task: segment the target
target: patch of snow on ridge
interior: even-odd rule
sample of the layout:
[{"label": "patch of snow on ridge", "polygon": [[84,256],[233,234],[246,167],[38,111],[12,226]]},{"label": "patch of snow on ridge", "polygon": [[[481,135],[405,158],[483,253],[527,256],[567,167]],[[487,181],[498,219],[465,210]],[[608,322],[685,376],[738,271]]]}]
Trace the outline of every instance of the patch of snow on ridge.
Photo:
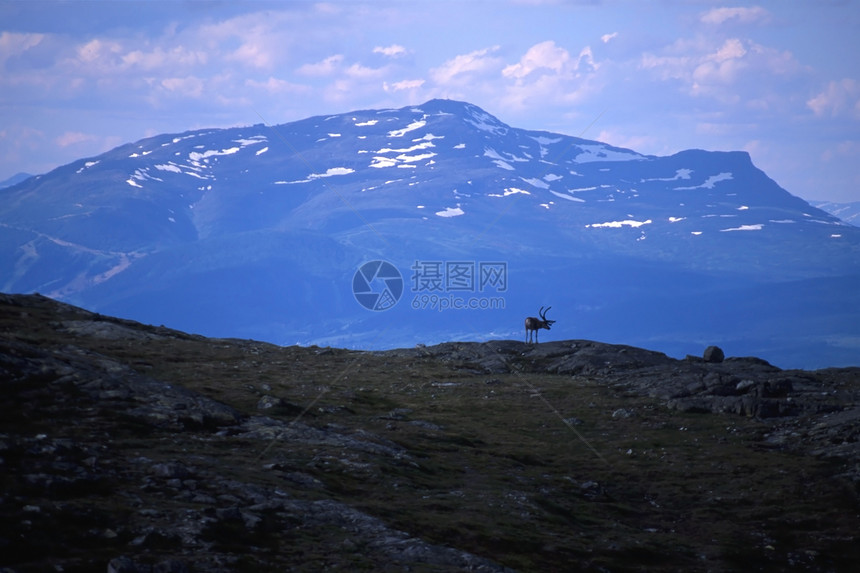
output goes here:
[{"label": "patch of snow on ridge", "polygon": [[472,110],[472,120],[465,119],[466,122],[483,131],[487,131],[494,134],[504,134],[507,130],[501,125],[493,117],[486,113]]},{"label": "patch of snow on ridge", "polygon": [[85,162],[84,166],[78,169],[76,172],[78,174],[82,173],[84,170],[89,168],[99,163],[99,159],[95,161],[89,161]]},{"label": "patch of snow on ridge", "polygon": [[426,120],[419,120],[414,122],[413,122],[404,128],[397,130],[393,130],[388,132],[388,137],[401,137],[407,133],[411,131],[417,130],[426,125]]},{"label": "patch of snow on ridge", "polygon": [[189,152],[189,159],[194,162],[197,162],[201,160],[209,157],[216,156],[229,155],[234,154],[240,151],[241,147],[231,147],[233,148],[224,149],[219,151],[217,150],[208,150],[202,153],[198,152]]},{"label": "patch of snow on ridge", "polygon": [[549,185],[541,179],[535,178],[525,179],[527,178],[520,177],[521,180],[535,187],[542,189],[549,189]]},{"label": "patch of snow on ridge", "polygon": [[703,183],[697,186],[681,187],[675,187],[674,190],[692,190],[702,188],[713,189],[715,184],[721,181],[734,179],[731,172],[722,172],[717,175],[711,176]]},{"label": "patch of snow on ridge", "polygon": [[622,221],[613,221],[609,222],[592,224],[586,225],[586,228],[620,228],[626,226],[637,228],[647,224],[651,224],[653,220],[649,219],[645,221],[626,220]]},{"label": "patch of snow on ridge", "polygon": [[581,144],[576,146],[582,150],[573,160],[577,163],[581,163],[607,161],[621,161],[640,160],[644,157],[632,151],[623,151],[611,149],[604,145],[600,144]]},{"label": "patch of snow on ridge", "polygon": [[268,146],[256,151],[255,155],[259,156],[260,155],[268,151],[269,149],[269,147]]},{"label": "patch of snow on ridge", "polygon": [[564,199],[575,202],[585,203],[586,201],[583,199],[566,194],[557,192],[552,190],[549,190],[552,194]]},{"label": "patch of snow on ridge", "polygon": [[464,215],[464,211],[458,206],[454,208],[448,207],[443,211],[439,211],[435,213],[438,216],[448,218],[457,216]]},{"label": "patch of snow on ridge", "polygon": [[359,127],[369,126],[372,126],[377,124],[379,120],[369,120],[367,121],[353,124],[356,126]]},{"label": "patch of snow on ridge", "polygon": [[329,168],[325,173],[321,174],[312,174],[308,176],[308,179],[315,179],[329,177],[339,175],[346,175],[354,172],[355,170],[350,168],[340,167],[336,167],[334,168]]},{"label": "patch of snow on ridge", "polygon": [[238,139],[232,141],[241,145],[243,147],[263,143],[267,141],[267,137],[260,135],[256,136],[253,136],[249,138],[245,139]]},{"label": "patch of snow on ridge", "polygon": [[419,138],[413,139],[413,141],[426,141],[430,142],[435,139],[443,139],[446,137],[444,136],[437,136],[431,133],[429,133]]},{"label": "patch of snow on ridge", "polygon": [[438,154],[431,152],[428,153],[421,154],[415,155],[409,155],[403,154],[399,155],[396,159],[405,163],[415,162],[420,161],[426,159],[430,159]]},{"label": "patch of snow on ridge", "polygon": [[374,168],[378,168],[393,167],[397,165],[397,159],[389,158],[381,156],[377,156],[373,158],[373,162],[369,166]]},{"label": "patch of snow on ridge", "polygon": [[560,138],[553,138],[542,136],[529,136],[541,145],[545,145],[557,143],[563,140]]},{"label": "patch of snow on ridge", "polygon": [[751,225],[742,225],[738,227],[725,229],[721,229],[721,232],[746,231],[757,231],[762,230],[764,224],[755,224]]},{"label": "patch of snow on ridge", "polygon": [[664,178],[658,178],[642,179],[642,182],[657,181],[672,181],[682,179],[686,180],[690,178],[690,174],[694,171],[691,169],[677,169],[674,177]]},{"label": "patch of snow on ridge", "polygon": [[171,163],[169,164],[158,164],[154,166],[158,170],[171,172],[178,173],[182,173],[182,170],[177,166]]},{"label": "patch of snow on ridge", "polygon": [[406,148],[383,148],[375,152],[380,154],[385,153],[408,153],[413,151],[426,149],[436,146],[430,141],[426,141]]},{"label": "patch of snow on ridge", "polygon": [[488,196],[493,197],[505,197],[516,194],[521,194],[530,195],[531,193],[525,190],[511,187],[511,188],[505,188],[503,194],[488,194]]}]

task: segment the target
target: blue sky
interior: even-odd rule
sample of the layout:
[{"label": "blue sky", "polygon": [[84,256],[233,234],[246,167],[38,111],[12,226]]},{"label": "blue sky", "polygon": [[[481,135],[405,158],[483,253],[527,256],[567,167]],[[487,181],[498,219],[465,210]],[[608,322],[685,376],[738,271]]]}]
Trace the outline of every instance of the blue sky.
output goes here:
[{"label": "blue sky", "polygon": [[749,151],[755,163],[787,190],[808,200],[860,201],[860,2],[831,0],[740,3],[677,1],[450,0],[293,2],[159,1],[42,2],[0,0],[0,180],[20,171],[39,173],[150,135],[210,127],[284,123],[316,115],[418,104],[435,97],[473,102],[509,125],[591,138],[649,154],[664,155],[691,148]]}]

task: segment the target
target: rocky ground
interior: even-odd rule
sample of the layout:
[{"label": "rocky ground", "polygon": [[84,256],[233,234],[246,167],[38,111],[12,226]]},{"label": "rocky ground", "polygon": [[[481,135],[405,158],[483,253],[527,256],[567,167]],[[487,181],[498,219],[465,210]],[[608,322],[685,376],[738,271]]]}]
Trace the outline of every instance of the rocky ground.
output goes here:
[{"label": "rocky ground", "polygon": [[275,346],[249,340],[211,339],[97,315],[38,296],[0,296],[0,571],[150,572],[375,570],[379,571],[707,571],[752,570],[854,571],[860,561],[860,368],[786,372],[754,358],[689,357],[682,361],[642,349],[580,340],[527,345],[519,342],[456,343],[381,352]]}]

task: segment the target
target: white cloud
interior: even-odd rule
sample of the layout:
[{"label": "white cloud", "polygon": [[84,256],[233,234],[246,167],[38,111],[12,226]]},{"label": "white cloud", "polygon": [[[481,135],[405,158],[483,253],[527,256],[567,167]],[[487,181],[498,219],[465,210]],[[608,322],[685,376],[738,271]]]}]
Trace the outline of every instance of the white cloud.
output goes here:
[{"label": "white cloud", "polygon": [[412,90],[420,88],[425,84],[425,80],[421,79],[417,79],[415,80],[404,80],[397,82],[390,83],[386,82],[383,83],[383,89],[387,92],[393,92],[407,90]]},{"label": "white cloud", "polygon": [[832,117],[845,116],[860,118],[860,82],[850,78],[845,78],[839,81],[831,81],[825,90],[806,102],[807,106],[818,116],[828,116]]},{"label": "white cloud", "polygon": [[605,34],[601,36],[601,40],[603,43],[607,43],[611,40],[618,36],[618,32],[614,32],[610,34]]},{"label": "white cloud", "polygon": [[406,49],[402,46],[395,44],[390,45],[392,46],[382,47],[378,46],[373,49],[373,53],[381,54],[385,56],[394,58],[402,56],[406,54]]},{"label": "white cloud", "polygon": [[709,11],[702,15],[700,19],[703,23],[719,25],[731,20],[736,20],[741,23],[750,23],[758,21],[767,21],[770,17],[770,12],[759,6],[751,7],[728,7],[716,8]]},{"label": "white cloud", "polygon": [[197,77],[191,75],[186,77],[177,77],[165,78],[161,80],[160,85],[166,90],[174,94],[187,97],[198,98],[203,95],[204,87],[204,81]]},{"label": "white cloud", "polygon": [[267,80],[263,81],[251,79],[245,79],[245,86],[263,91],[271,94],[294,93],[309,93],[310,87],[306,86],[270,76]]},{"label": "white cloud", "polygon": [[564,49],[559,47],[552,41],[546,41],[535,45],[530,48],[517,64],[510,65],[501,70],[504,77],[521,79],[527,76],[533,72],[540,69],[545,69],[553,71],[557,74],[562,72],[570,58],[570,54]]},{"label": "white cloud", "polygon": [[298,68],[297,73],[310,76],[325,76],[333,74],[338,69],[339,69],[344,60],[344,56],[341,54],[335,54],[337,55],[330,56],[319,62],[303,65]]},{"label": "white cloud", "polygon": [[350,77],[358,79],[373,79],[378,78],[384,75],[387,69],[383,68],[370,68],[356,63],[351,65],[345,70],[345,74]]},{"label": "white cloud", "polygon": [[498,46],[491,47],[459,55],[445,62],[440,66],[430,70],[431,76],[437,84],[446,85],[457,80],[464,80],[466,76],[477,74],[483,74],[496,69],[500,66],[501,60],[490,55],[498,50]]},{"label": "white cloud", "polygon": [[690,95],[711,97],[724,103],[750,103],[747,107],[761,110],[771,108],[778,98],[791,97],[783,92],[782,82],[786,82],[808,70],[801,66],[790,52],[781,51],[740,38],[728,38],[717,44],[702,36],[693,40],[681,39],[663,49],[660,54],[646,53],[641,57],[639,68],[650,72],[662,80],[679,80],[683,91]]},{"label": "white cloud", "polygon": [[0,35],[0,62],[4,62],[11,57],[19,55],[40,44],[45,38],[45,34],[37,33],[18,33],[3,31]]}]

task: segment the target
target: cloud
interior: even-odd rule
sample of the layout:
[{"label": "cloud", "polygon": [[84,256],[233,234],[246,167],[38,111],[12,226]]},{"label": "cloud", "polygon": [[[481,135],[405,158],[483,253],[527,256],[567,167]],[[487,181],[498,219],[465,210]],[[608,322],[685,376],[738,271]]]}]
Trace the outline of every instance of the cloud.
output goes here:
[{"label": "cloud", "polygon": [[373,53],[381,54],[385,56],[394,58],[402,56],[406,54],[406,49],[402,46],[395,44],[390,45],[392,46],[382,47],[376,47],[373,49]]},{"label": "cloud", "polygon": [[640,59],[639,68],[653,74],[660,80],[678,80],[683,91],[690,95],[712,97],[725,103],[738,103],[742,101],[756,101],[759,106],[774,98],[793,78],[801,77],[805,70],[790,52],[777,50],[744,39],[728,38],[717,45],[703,36],[692,40],[680,39],[657,54],[645,53]]},{"label": "cloud", "polygon": [[457,80],[463,81],[465,76],[470,76],[476,74],[482,74],[497,69],[501,64],[501,60],[490,55],[499,50],[499,45],[475,51],[466,54],[459,55],[445,62],[440,66],[430,70],[430,75],[437,84],[446,85]]},{"label": "cloud", "polygon": [[807,101],[806,105],[819,117],[828,116],[832,117],[845,116],[860,118],[860,82],[850,78],[846,78],[839,81],[831,81],[825,90]]},{"label": "cloud", "polygon": [[[849,160],[855,164],[860,158],[860,142],[854,141],[846,140],[837,142],[831,147],[827,148],[821,155],[821,159],[826,162],[837,161],[844,161]],[[860,180],[860,175],[854,178]]]},{"label": "cloud", "polygon": [[269,94],[298,93],[307,93],[311,90],[308,86],[294,83],[281,79],[270,76],[265,81],[250,79],[245,79],[245,86],[265,92]]},{"label": "cloud", "polygon": [[0,64],[15,56],[19,56],[34,47],[40,44],[45,38],[45,34],[37,33],[16,33],[4,31],[0,35]]},{"label": "cloud", "polygon": [[611,40],[618,36],[618,32],[614,32],[610,34],[605,34],[601,36],[601,40],[603,43],[607,43]]},{"label": "cloud", "polygon": [[770,17],[770,12],[759,6],[751,7],[725,7],[712,9],[701,16],[700,21],[707,24],[721,25],[730,20],[736,20],[741,23],[752,23],[758,21],[767,21]]},{"label": "cloud", "polygon": [[383,85],[383,89],[387,92],[394,92],[408,90],[413,90],[421,88],[425,84],[425,80],[421,79],[415,80],[404,80],[392,83],[384,82]]},{"label": "cloud", "polygon": [[357,63],[351,65],[345,70],[345,74],[349,77],[357,79],[374,79],[382,77],[386,73],[387,69],[385,68],[372,68],[361,65]]},{"label": "cloud", "polygon": [[319,62],[309,64],[305,64],[299,67],[296,71],[301,75],[314,76],[325,76],[332,75],[335,71],[339,69],[345,58],[342,54],[335,54],[337,55],[330,56]]},{"label": "cloud", "polygon": [[78,145],[84,143],[90,143],[100,140],[98,136],[81,132],[77,132],[67,131],[55,138],[54,142],[61,147],[66,147],[74,145]]},{"label": "cloud", "polygon": [[502,75],[509,78],[513,78],[522,79],[537,70],[544,69],[553,71],[557,74],[562,72],[570,58],[570,54],[564,49],[559,47],[552,41],[546,41],[535,45],[530,48],[517,64],[509,65],[502,70]]},{"label": "cloud", "polygon": [[586,45],[575,58],[566,49],[556,45],[553,41],[545,41],[530,47],[517,63],[502,68],[502,77],[510,81],[504,88],[502,95],[498,97],[501,107],[512,112],[522,112],[533,106],[559,106],[564,107],[581,103],[595,93],[599,92],[603,84],[597,73],[600,63],[595,61],[591,48]]},{"label": "cloud", "polygon": [[172,94],[179,95],[186,97],[198,98],[203,95],[205,84],[203,80],[194,76],[188,76],[186,77],[175,77],[165,78],[160,81],[160,86]]}]

